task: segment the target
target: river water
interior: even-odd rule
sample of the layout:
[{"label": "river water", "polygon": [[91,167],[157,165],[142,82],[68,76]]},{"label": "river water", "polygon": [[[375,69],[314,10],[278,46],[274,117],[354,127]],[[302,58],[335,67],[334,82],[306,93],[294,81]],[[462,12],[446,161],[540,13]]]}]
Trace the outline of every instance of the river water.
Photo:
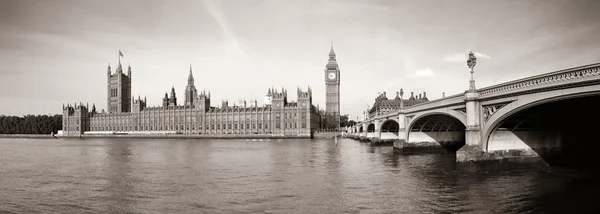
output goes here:
[{"label": "river water", "polygon": [[239,140],[186,140],[138,139],[0,139],[0,213],[442,213],[588,213],[600,211],[595,197],[600,189],[598,179],[586,173],[564,169],[535,169],[501,170],[472,172],[457,169],[454,154],[394,155],[392,147],[375,147],[347,139],[340,139],[336,145],[333,140],[273,140],[267,141]]}]

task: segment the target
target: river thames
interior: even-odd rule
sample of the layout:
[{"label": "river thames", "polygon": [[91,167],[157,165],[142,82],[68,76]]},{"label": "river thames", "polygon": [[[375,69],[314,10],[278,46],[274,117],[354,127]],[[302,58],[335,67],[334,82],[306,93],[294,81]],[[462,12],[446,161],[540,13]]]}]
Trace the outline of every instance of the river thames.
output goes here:
[{"label": "river thames", "polygon": [[600,191],[598,179],[586,173],[563,169],[528,169],[469,172],[457,169],[454,154],[434,154],[404,155],[394,154],[391,147],[375,147],[349,139],[339,139],[337,146],[332,139],[302,140],[189,140],[139,139],[0,139],[0,213],[442,213],[587,213],[600,211],[595,195]]}]

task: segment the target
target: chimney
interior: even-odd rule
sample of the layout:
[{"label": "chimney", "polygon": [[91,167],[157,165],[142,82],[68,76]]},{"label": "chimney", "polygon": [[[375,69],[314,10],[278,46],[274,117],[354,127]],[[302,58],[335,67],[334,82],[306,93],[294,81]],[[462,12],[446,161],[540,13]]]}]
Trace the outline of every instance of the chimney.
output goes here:
[{"label": "chimney", "polygon": [[384,90],[383,95],[385,98],[386,96],[386,92]]},{"label": "chimney", "polygon": [[422,98],[421,94],[419,94],[418,99],[421,100]]},{"label": "chimney", "polygon": [[423,98],[426,99],[427,99],[426,94],[426,92],[423,92]]},{"label": "chimney", "polygon": [[414,92],[411,92],[411,97],[409,98],[414,98]]},{"label": "chimney", "polygon": [[445,98],[445,92],[442,93],[442,98]]}]

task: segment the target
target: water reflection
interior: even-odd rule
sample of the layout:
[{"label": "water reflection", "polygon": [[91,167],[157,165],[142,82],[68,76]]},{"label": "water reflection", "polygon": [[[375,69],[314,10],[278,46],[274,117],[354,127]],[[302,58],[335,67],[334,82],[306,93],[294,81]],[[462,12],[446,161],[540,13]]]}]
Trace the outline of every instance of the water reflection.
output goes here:
[{"label": "water reflection", "polygon": [[140,140],[128,139],[59,140],[55,141],[13,139],[9,141],[0,139],[0,202],[0,212],[34,213],[38,212],[95,213],[235,213],[243,212],[254,213],[444,213],[510,213],[531,212],[540,213],[563,212],[592,213],[598,210],[592,197],[584,196],[597,193],[600,188],[597,177],[570,170],[548,170],[530,169],[474,172],[457,169],[454,153],[405,155],[394,153],[391,146],[376,147],[346,139],[339,139],[337,144],[332,140],[278,140],[264,141],[242,140]]},{"label": "water reflection", "polygon": [[133,170],[130,165],[132,158],[132,154],[129,141],[125,140],[114,140],[114,142],[108,144],[108,150],[106,150],[107,154],[108,170],[106,173],[108,179],[105,188],[105,190],[108,194],[107,200],[109,201],[107,210],[111,213],[130,213],[135,211],[135,200],[130,197],[134,194],[135,177],[134,179],[131,174]]}]

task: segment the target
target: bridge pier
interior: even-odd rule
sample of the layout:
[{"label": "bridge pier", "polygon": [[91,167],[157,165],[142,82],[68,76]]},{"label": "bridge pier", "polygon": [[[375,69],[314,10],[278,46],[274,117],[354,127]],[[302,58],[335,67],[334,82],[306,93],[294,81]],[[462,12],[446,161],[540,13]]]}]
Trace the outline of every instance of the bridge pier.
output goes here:
[{"label": "bridge pier", "polygon": [[361,132],[358,137],[358,140],[361,142],[366,142],[367,140],[367,133],[365,132]]},{"label": "bridge pier", "polygon": [[393,150],[397,152],[412,152],[421,151],[425,148],[427,148],[428,147],[423,144],[411,142],[409,143],[407,138],[408,134],[406,129],[407,119],[406,121],[406,116],[405,114],[401,112],[398,116],[399,127],[398,138],[393,143]]},{"label": "bridge pier", "polygon": [[462,162],[477,161],[485,157],[485,148],[483,144],[482,136],[481,131],[481,106],[479,102],[479,93],[474,90],[472,91],[466,91],[465,96],[467,121],[465,133],[465,145],[456,152],[456,162]]},{"label": "bridge pier", "polygon": [[466,145],[459,149],[456,153],[456,161],[459,163],[482,162],[488,163],[493,162],[532,163],[536,163],[542,160],[540,156],[530,148],[516,148],[512,149],[507,147],[502,150],[489,150],[487,139],[483,139],[483,132],[481,124],[482,120],[482,107],[479,102],[479,94],[475,91],[468,91],[465,95],[467,119],[467,126],[465,134]]}]

